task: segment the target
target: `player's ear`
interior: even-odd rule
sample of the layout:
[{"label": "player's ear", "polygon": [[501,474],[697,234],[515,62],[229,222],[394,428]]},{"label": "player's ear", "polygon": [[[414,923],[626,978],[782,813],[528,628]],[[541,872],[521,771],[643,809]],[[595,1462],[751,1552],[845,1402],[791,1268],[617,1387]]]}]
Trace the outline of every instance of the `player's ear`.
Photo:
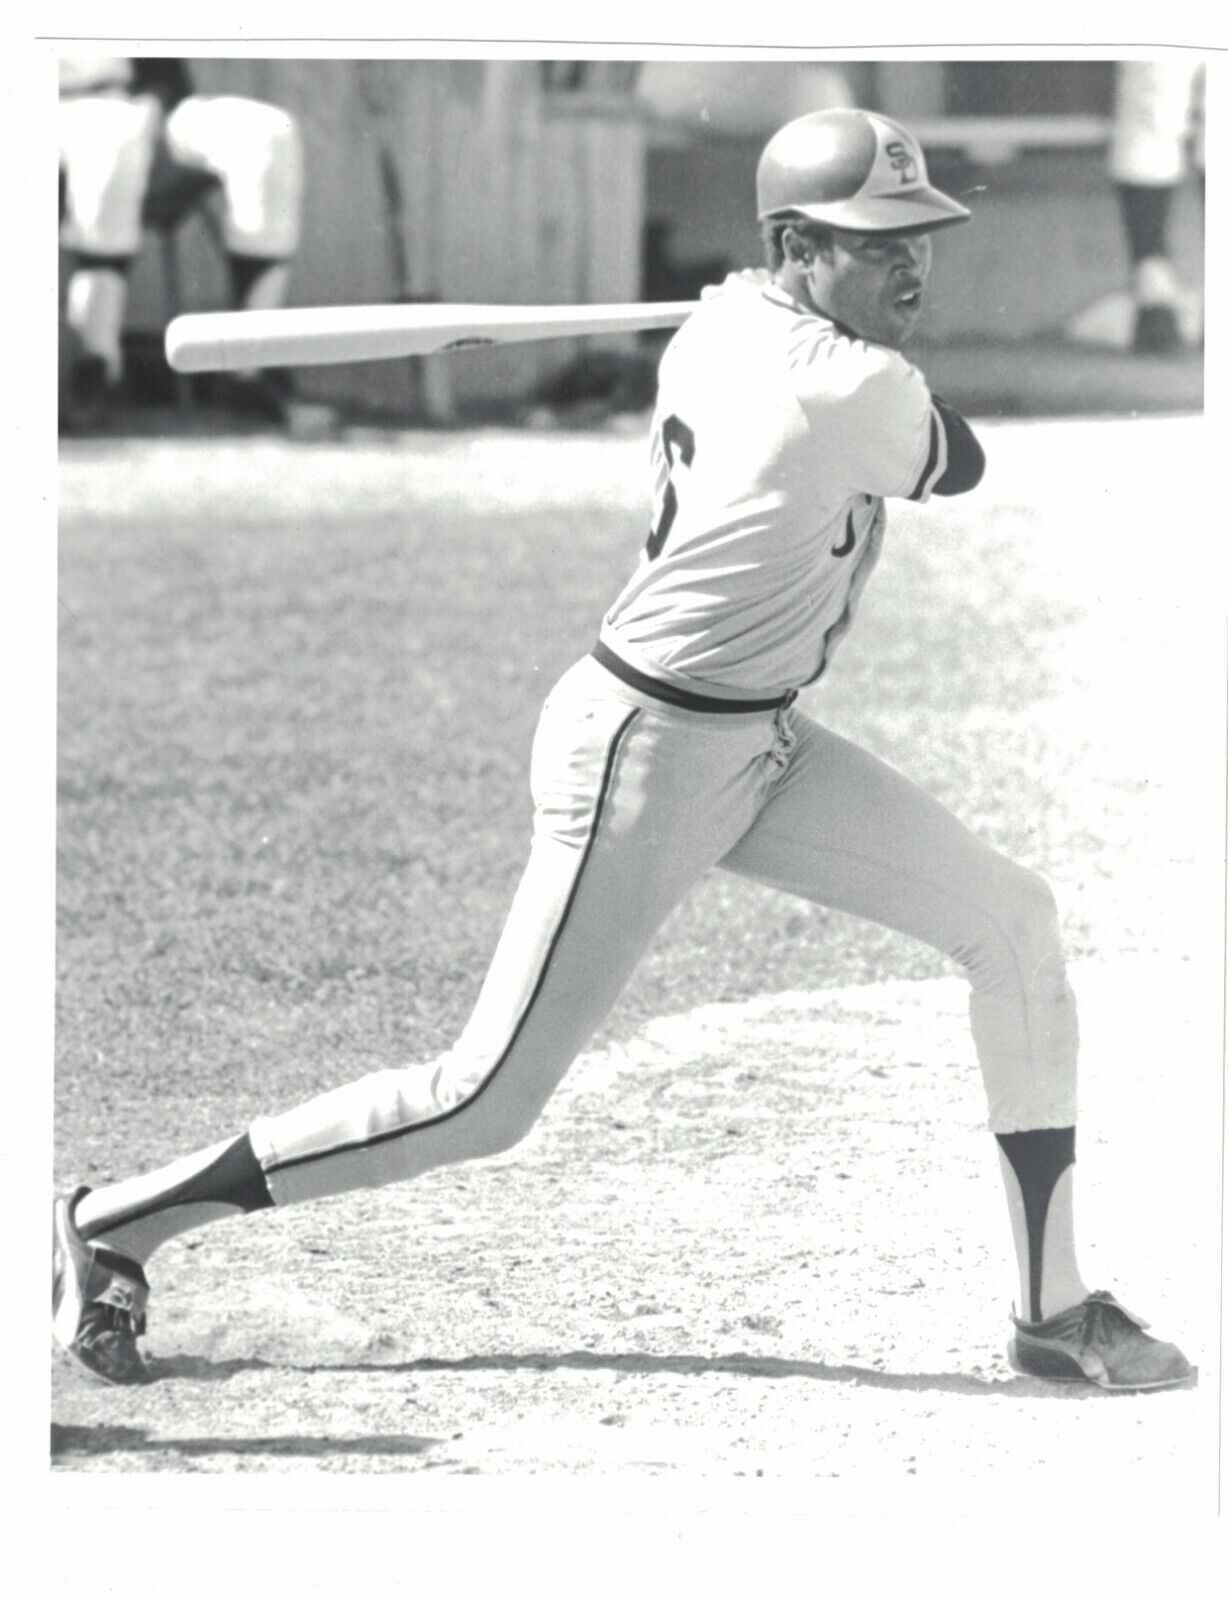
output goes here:
[{"label": "player's ear", "polygon": [[808,223],[786,228],[781,240],[786,260],[803,270],[808,270],[819,258],[830,263],[834,240],[831,230],[822,226]]},{"label": "player's ear", "polygon": [[781,243],[785,259],[792,265],[806,270],[810,265],[815,253],[812,241],[803,234],[795,227],[791,225],[786,227],[782,235]]}]

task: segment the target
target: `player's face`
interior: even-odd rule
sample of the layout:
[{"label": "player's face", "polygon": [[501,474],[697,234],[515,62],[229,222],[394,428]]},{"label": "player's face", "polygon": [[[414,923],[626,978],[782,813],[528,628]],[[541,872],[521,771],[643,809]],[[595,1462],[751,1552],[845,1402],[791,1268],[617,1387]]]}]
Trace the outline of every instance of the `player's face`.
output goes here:
[{"label": "player's face", "polygon": [[925,285],[932,262],[932,242],[929,235],[860,234],[836,230],[831,247],[815,257],[810,282],[812,296],[823,311],[865,338],[898,349],[912,336],[923,307]]}]

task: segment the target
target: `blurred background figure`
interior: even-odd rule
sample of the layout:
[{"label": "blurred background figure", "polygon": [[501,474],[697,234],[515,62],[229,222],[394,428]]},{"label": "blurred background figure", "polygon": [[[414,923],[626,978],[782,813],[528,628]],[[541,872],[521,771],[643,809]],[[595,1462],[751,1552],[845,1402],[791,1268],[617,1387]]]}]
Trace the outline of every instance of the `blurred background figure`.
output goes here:
[{"label": "blurred background figure", "polygon": [[[221,199],[220,240],[226,259],[234,308],[272,308],[286,303],[292,260],[299,243],[302,196],[302,141],[296,120],[281,108],[236,94],[196,94],[187,64],[178,58],[60,57],[58,129],[59,135],[61,242],[69,254],[64,316],[72,348],[65,394],[61,398],[61,425],[79,429],[99,424],[123,379],[122,338],[130,270],[146,228],[171,229],[216,191]],[[280,420],[290,394],[283,374],[240,374],[224,397],[231,403]]]},{"label": "blurred background figure", "polygon": [[1197,173],[1205,205],[1205,70],[1201,63],[1178,59],[1118,62],[1108,170],[1117,188],[1131,268],[1130,294],[1133,313],[1132,344],[1140,353],[1162,353],[1180,348],[1194,330],[1183,327],[1183,292],[1172,264],[1170,222],[1175,194],[1193,167]]},{"label": "blurred background figure", "polygon": [[[126,361],[125,407],[100,406],[109,427],[183,426],[194,401],[236,404],[230,377],[179,378],[165,367],[161,338],[169,315],[284,301],[293,259],[293,300],[304,305],[452,301],[572,304],[687,299],[762,256],[758,228],[745,203],[764,141],[783,122],[815,110],[864,105],[920,129],[936,183],[975,204],[979,225],[950,242],[920,336],[940,384],[985,407],[1055,403],[1090,411],[1201,404],[1203,232],[1196,175],[1202,164],[1198,59],[1172,49],[1159,60],[715,60],[319,59],[64,60],[60,112],[63,239],[62,394],[108,398]],[[651,405],[660,337],[539,342],[414,363],[356,363],[300,369],[276,424],[297,436],[332,429],[344,415],[449,422],[474,414],[586,423]],[[245,385],[248,399],[283,401],[273,378]],[[1176,321],[1172,354],[1135,359],[1133,348],[1163,350]]]}]

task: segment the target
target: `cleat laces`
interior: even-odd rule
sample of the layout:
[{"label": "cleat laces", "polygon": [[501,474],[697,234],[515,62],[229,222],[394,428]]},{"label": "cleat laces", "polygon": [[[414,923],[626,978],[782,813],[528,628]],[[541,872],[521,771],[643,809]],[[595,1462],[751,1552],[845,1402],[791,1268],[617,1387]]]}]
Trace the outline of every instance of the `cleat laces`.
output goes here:
[{"label": "cleat laces", "polygon": [[1144,1320],[1130,1312],[1106,1291],[1096,1291],[1084,1302],[1080,1333],[1080,1352],[1085,1351],[1092,1345],[1098,1343],[1111,1343],[1115,1332],[1119,1331],[1122,1323],[1139,1330],[1145,1329],[1148,1325]]}]

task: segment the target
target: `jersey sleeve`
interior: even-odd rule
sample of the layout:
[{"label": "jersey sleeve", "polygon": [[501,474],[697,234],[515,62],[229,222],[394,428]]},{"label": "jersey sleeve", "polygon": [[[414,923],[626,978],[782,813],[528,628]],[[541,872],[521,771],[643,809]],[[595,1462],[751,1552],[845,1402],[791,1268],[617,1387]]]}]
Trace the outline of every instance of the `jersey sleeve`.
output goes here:
[{"label": "jersey sleeve", "polygon": [[916,492],[911,498],[923,499],[931,492],[940,496],[958,495],[975,488],[981,481],[985,468],[985,454],[979,442],[965,419],[936,394],[933,398],[936,423],[943,436],[942,465],[925,475],[919,489],[924,488],[925,493]]},{"label": "jersey sleeve", "polygon": [[850,492],[925,501],[945,469],[946,436],[922,374],[897,353],[843,339],[837,344],[819,348],[810,360],[794,363],[799,398],[824,461],[825,473]]},{"label": "jersey sleeve", "polygon": [[940,409],[937,405],[931,405],[929,428],[930,443],[925,462],[907,498],[920,503],[925,503],[933,492],[942,492],[940,487],[950,465],[951,437]]}]

